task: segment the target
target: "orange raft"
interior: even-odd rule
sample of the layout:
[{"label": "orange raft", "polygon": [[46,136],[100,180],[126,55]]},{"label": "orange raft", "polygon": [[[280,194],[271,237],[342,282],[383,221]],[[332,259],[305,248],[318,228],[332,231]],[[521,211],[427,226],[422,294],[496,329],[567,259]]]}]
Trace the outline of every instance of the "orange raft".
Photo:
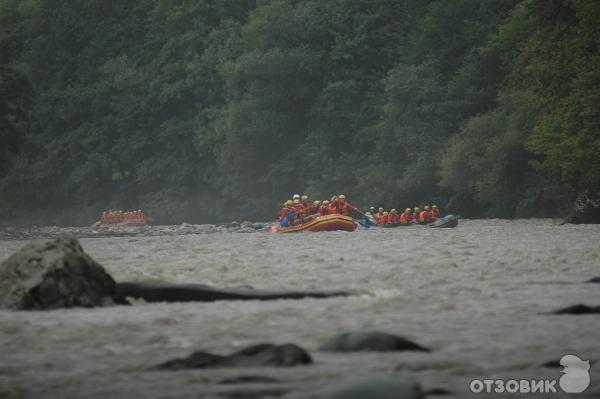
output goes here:
[{"label": "orange raft", "polygon": [[350,217],[337,214],[327,215],[317,217],[314,219],[298,225],[294,225],[286,227],[282,227],[278,224],[268,229],[269,232],[286,233],[290,233],[306,231],[314,232],[325,231],[335,231],[339,230],[344,231],[354,231],[357,226],[353,219]]},{"label": "orange raft", "polygon": [[95,223],[90,227],[95,230],[99,229],[117,227],[143,226],[148,225],[148,220],[127,220],[129,221],[125,221],[117,223],[103,223],[99,221]]}]

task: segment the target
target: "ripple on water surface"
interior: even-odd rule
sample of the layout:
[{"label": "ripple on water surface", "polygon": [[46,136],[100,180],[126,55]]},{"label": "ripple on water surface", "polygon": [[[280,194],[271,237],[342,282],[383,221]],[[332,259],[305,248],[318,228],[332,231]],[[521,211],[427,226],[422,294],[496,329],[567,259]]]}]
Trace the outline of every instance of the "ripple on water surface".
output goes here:
[{"label": "ripple on water surface", "polygon": [[[413,376],[427,388],[444,388],[463,398],[472,378],[558,378],[558,370],[540,366],[570,352],[600,364],[597,336],[600,320],[597,316],[552,316],[546,312],[577,303],[600,304],[600,285],[581,283],[600,274],[600,226],[557,226],[548,220],[483,220],[462,222],[457,229],[383,229],[295,235],[221,233],[171,236],[82,238],[82,247],[120,281],[158,280],[182,283],[196,282],[221,286],[242,285],[272,289],[352,289],[360,295],[345,298],[208,303],[152,304],[96,309],[76,309],[41,312],[0,312],[0,397],[147,397],[209,397],[240,388],[216,384],[220,379],[240,375],[265,375],[281,381],[277,384],[258,384],[258,388],[280,390],[275,394],[285,397],[317,397],[323,387],[367,375],[400,374]],[[225,354],[257,342],[296,343],[312,351],[316,364],[292,369],[213,370],[166,373],[146,371],[152,365],[199,350]],[[356,329],[376,329],[398,334],[431,348],[433,352],[330,354],[316,352],[317,347],[333,334]],[[23,245],[25,241],[0,241],[0,255],[3,259]],[[597,379],[582,397],[600,396]]]}]

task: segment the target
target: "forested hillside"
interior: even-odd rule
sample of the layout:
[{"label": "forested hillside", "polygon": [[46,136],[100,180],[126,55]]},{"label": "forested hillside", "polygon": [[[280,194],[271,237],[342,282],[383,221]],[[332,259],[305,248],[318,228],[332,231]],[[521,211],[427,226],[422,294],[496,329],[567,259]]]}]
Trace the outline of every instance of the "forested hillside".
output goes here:
[{"label": "forested hillside", "polygon": [[0,220],[90,225],[102,210],[144,208],[160,223],[269,219],[292,193],[306,193],[316,198],[342,193],[361,206],[403,207],[435,202],[444,210],[467,216],[521,217],[526,216],[559,216],[580,192],[598,197],[600,182],[600,2],[584,0],[254,0],[137,0],[113,2],[102,0],[0,0]]}]

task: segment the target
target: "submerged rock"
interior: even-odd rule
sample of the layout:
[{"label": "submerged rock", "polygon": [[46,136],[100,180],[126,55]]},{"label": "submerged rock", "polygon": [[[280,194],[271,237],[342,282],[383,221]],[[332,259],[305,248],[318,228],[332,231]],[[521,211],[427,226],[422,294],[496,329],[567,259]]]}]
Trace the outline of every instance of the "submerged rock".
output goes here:
[{"label": "submerged rock", "polygon": [[5,308],[22,310],[29,309],[50,309],[79,306],[84,307],[92,307],[113,304],[113,298],[116,291],[116,284],[112,277],[105,271],[103,267],[85,253],[76,239],[61,238],[50,241],[40,242],[34,242],[27,245],[0,264],[0,308]]},{"label": "submerged rock", "polygon": [[588,306],[583,304],[579,304],[556,310],[551,313],[556,314],[569,314],[573,315],[594,314],[600,314],[600,306]]},{"label": "submerged rock", "polygon": [[227,288],[218,288],[200,284],[143,283],[126,282],[117,284],[117,299],[122,300],[128,297],[137,299],[141,298],[148,302],[180,302],[197,301],[208,302],[220,300],[264,300],[287,299],[318,298],[324,298],[347,295],[347,293],[340,291],[273,291],[259,290],[245,287]]},{"label": "submerged rock", "polygon": [[365,351],[419,351],[430,352],[430,350],[417,344],[398,336],[378,331],[360,330],[345,333],[334,336],[321,346],[319,350],[323,351],[342,352]]},{"label": "submerged rock", "polygon": [[600,276],[598,277],[594,277],[586,281],[586,283],[600,283]]},{"label": "submerged rock", "polygon": [[421,399],[425,397],[419,384],[411,378],[396,376],[398,377],[374,377],[330,389],[322,397],[326,399]]},{"label": "submerged rock", "polygon": [[251,346],[227,356],[216,355],[204,352],[196,352],[186,358],[176,359],[158,365],[155,369],[164,370],[173,370],[203,368],[221,368],[226,367],[231,368],[242,367],[290,367],[300,365],[304,365],[312,363],[312,359],[306,351],[297,345],[291,344],[276,345],[270,344],[260,344]]},{"label": "submerged rock", "polygon": [[250,384],[271,383],[275,383],[279,382],[278,380],[270,377],[264,376],[246,375],[244,376],[240,376],[221,380],[218,384]]}]

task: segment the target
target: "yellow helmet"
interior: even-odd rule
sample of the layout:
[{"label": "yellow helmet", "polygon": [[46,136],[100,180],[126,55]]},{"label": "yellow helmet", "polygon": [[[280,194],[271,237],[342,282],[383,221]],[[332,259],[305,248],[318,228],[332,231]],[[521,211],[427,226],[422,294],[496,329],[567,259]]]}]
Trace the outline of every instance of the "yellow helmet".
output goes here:
[{"label": "yellow helmet", "polygon": [[411,208],[407,208],[406,207],[405,212],[411,212]]},{"label": "yellow helmet", "polygon": [[337,197],[340,199],[344,199],[345,201],[345,197],[346,198],[344,194],[341,194]]},{"label": "yellow helmet", "polygon": [[430,210],[429,206],[425,206],[424,209],[425,210],[427,211]]},{"label": "yellow helmet", "polygon": [[419,207],[415,207],[414,210],[416,212],[417,212],[421,209]]},{"label": "yellow helmet", "polygon": [[292,202],[295,204],[299,204],[300,202],[300,200],[298,199],[296,199]]},{"label": "yellow helmet", "polygon": [[291,200],[286,200],[284,204],[284,206],[291,206],[293,205],[293,201]]},{"label": "yellow helmet", "polygon": [[328,200],[324,200],[322,204],[325,205],[327,205],[331,202]]},{"label": "yellow helmet", "polygon": [[388,213],[389,212],[385,211],[384,210],[383,215],[388,215]]},{"label": "yellow helmet", "polygon": [[307,201],[309,197],[306,195],[302,195],[301,200],[303,201]]},{"label": "yellow helmet", "polygon": [[338,197],[334,195],[333,197],[332,195],[331,202],[336,202],[338,201]]},{"label": "yellow helmet", "polygon": [[434,209],[437,209],[437,205],[432,205],[433,210]]},{"label": "yellow helmet", "polygon": [[379,209],[379,212],[383,212],[384,210],[384,208],[383,207],[379,207],[378,211]]},{"label": "yellow helmet", "polygon": [[318,205],[322,204],[321,203],[321,201],[317,200],[313,201],[313,204]]},{"label": "yellow helmet", "polygon": [[397,213],[397,210],[396,209],[392,209],[391,212],[392,213]]}]

